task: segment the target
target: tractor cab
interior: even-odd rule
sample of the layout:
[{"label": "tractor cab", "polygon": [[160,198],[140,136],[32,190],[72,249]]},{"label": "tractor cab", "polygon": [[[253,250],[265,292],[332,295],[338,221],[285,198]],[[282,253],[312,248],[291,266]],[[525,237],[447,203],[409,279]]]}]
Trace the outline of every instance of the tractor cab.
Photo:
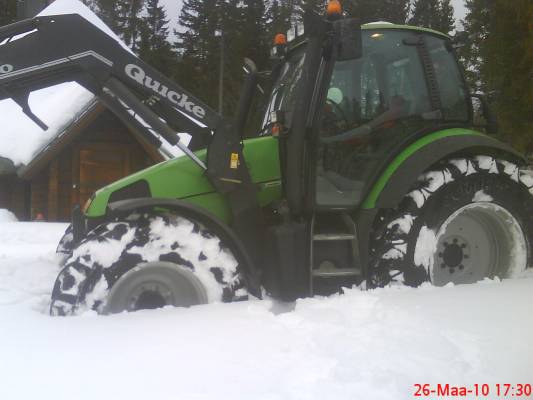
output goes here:
[{"label": "tractor cab", "polygon": [[[299,207],[297,193],[292,201],[297,209],[353,209],[363,204],[377,176],[390,161],[390,156],[429,131],[447,127],[466,127],[471,125],[471,104],[465,81],[456,60],[450,40],[446,35],[427,29],[383,23],[374,23],[361,26],[354,20],[329,21],[331,31],[320,51],[319,57],[313,55],[312,38],[317,32],[316,23],[308,23],[313,31],[306,35],[303,28],[291,28],[288,43],[279,40],[272,54],[281,55],[276,70],[277,76],[263,124],[263,132],[271,131],[280,137],[282,153],[288,158],[301,157],[308,175],[300,185],[305,193],[314,193],[314,201]],[[286,184],[293,186],[303,177],[300,171],[287,171],[287,175],[297,172],[297,177],[286,176]],[[309,58],[320,58],[315,61],[316,80],[309,80]],[[346,46],[353,46],[350,57],[342,57]]]},{"label": "tractor cab", "polygon": [[[284,195],[289,223],[275,230],[273,242],[280,244],[280,249],[273,252],[281,257],[275,261],[282,271],[293,271],[294,280],[286,291],[289,295],[326,294],[337,291],[341,287],[361,283],[368,274],[370,238],[376,218],[378,196],[384,208],[395,206],[407,192],[414,179],[435,161],[435,152],[428,149],[426,154],[411,158],[412,166],[402,162],[413,153],[410,148],[419,148],[432,135],[445,135],[453,129],[468,129],[472,124],[472,110],[470,96],[449,37],[433,30],[385,23],[372,23],[361,26],[356,19],[345,19],[338,13],[330,13],[326,19],[310,13],[305,15],[304,23],[290,29],[286,36],[276,36],[272,54],[277,60],[274,70],[275,81],[261,131],[278,137]],[[386,180],[395,173],[399,174],[396,179]],[[299,267],[297,260],[305,260]]]}]

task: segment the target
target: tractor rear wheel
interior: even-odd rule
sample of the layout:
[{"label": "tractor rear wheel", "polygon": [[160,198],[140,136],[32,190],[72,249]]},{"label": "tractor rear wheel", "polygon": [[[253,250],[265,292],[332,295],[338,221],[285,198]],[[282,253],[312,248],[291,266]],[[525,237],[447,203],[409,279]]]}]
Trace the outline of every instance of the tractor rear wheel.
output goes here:
[{"label": "tractor rear wheel", "polygon": [[247,298],[248,294],[239,264],[230,249],[206,227],[197,222],[174,215],[160,214],[156,215],[133,215],[124,220],[103,224],[94,229],[74,250],[57,278],[53,288],[50,315],[66,315],[79,314],[91,309],[101,313],[112,313],[157,308],[169,305],[176,306],[188,306],[214,301],[233,301]]},{"label": "tractor rear wheel", "polygon": [[531,257],[529,238],[533,237],[533,176],[513,163],[487,156],[479,156],[444,161],[421,176],[417,183],[396,208],[391,210],[381,210],[375,222],[367,284],[369,288],[397,284],[416,286],[428,281],[435,285],[473,283],[486,278],[506,278],[520,275],[529,266]]}]

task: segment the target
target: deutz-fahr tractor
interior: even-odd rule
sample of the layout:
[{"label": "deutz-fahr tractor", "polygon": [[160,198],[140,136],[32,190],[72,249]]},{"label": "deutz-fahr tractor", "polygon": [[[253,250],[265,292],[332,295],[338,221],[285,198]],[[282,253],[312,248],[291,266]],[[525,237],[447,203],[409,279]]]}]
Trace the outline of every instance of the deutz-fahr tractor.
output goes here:
[{"label": "deutz-fahr tractor", "polygon": [[[533,179],[521,154],[491,136],[497,127],[483,97],[478,95],[486,124],[474,126],[472,99],[449,36],[429,29],[383,23],[361,24],[356,19],[343,18],[338,1],[330,1],[326,16],[309,13],[285,35],[277,35],[272,49],[273,67],[268,73],[258,71],[252,60],[246,60],[241,96],[233,117],[226,118],[155,70],[79,15],[41,16],[0,28],[0,99],[12,98],[35,123],[47,127],[28,107],[29,92],[73,80],[93,93],[130,128],[158,147],[164,143],[179,147],[185,153],[127,177],[97,191],[83,207],[74,208],[71,225],[57,249],[67,256],[53,288],[50,311],[51,315],[69,315],[91,310],[106,313],[158,308],[166,305],[187,306],[218,301],[227,302],[268,295],[287,301],[307,296],[335,294],[345,287],[377,288],[392,285],[418,286],[427,281],[435,285],[472,283],[488,277],[513,277],[522,273],[530,266],[533,206],[531,194]],[[261,127],[253,135],[245,134],[245,125],[259,84],[268,79],[271,85]],[[183,145],[176,132],[187,132],[193,137],[190,146]]]}]

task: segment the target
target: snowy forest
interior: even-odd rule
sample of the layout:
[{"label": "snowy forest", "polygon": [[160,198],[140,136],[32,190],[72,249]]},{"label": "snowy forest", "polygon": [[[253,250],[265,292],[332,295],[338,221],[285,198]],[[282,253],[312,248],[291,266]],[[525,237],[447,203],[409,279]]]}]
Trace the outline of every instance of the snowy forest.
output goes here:
[{"label": "snowy forest", "polygon": [[[224,88],[223,113],[231,114],[236,104],[242,79],[242,63],[244,56],[253,59],[261,70],[269,70],[269,48],[275,33],[286,31],[290,23],[298,19],[304,9],[313,9],[321,13],[325,2],[320,0],[184,0],[180,13],[178,28],[174,29],[169,26],[170,17],[159,0],[82,0],[94,11],[144,60],[175,80],[218,110],[219,65],[223,54],[224,74]],[[533,3],[529,0],[465,0],[467,12],[464,20],[455,22],[453,7],[450,0],[344,0],[343,5],[346,16],[359,18],[362,22],[383,21],[428,27],[453,36],[472,91],[485,94],[498,117],[501,138],[522,150],[533,153],[533,10]],[[12,0],[0,0],[0,25],[14,22],[16,14],[16,2]]]}]

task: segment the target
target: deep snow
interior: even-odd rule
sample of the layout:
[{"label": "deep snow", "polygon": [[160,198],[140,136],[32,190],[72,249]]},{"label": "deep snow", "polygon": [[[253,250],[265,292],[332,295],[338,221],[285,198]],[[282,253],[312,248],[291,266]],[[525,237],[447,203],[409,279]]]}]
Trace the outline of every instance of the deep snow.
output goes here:
[{"label": "deep snow", "polygon": [[1,223],[12,222],[16,222],[17,220],[16,216],[11,212],[9,210],[3,209],[0,208],[0,225]]},{"label": "deep snow", "polygon": [[53,251],[66,225],[41,223],[2,223],[0,229],[0,399],[126,399],[406,399],[413,398],[415,383],[444,383],[472,385],[476,383],[531,383],[533,379],[533,312],[533,275],[513,280],[481,282],[475,285],[439,288],[389,289],[364,292],[354,289],[341,296],[300,300],[294,305],[267,300],[227,304],[213,304],[185,309],[172,308],[103,317],[90,312],[79,317],[53,318],[46,315],[52,285],[58,269]]}]

